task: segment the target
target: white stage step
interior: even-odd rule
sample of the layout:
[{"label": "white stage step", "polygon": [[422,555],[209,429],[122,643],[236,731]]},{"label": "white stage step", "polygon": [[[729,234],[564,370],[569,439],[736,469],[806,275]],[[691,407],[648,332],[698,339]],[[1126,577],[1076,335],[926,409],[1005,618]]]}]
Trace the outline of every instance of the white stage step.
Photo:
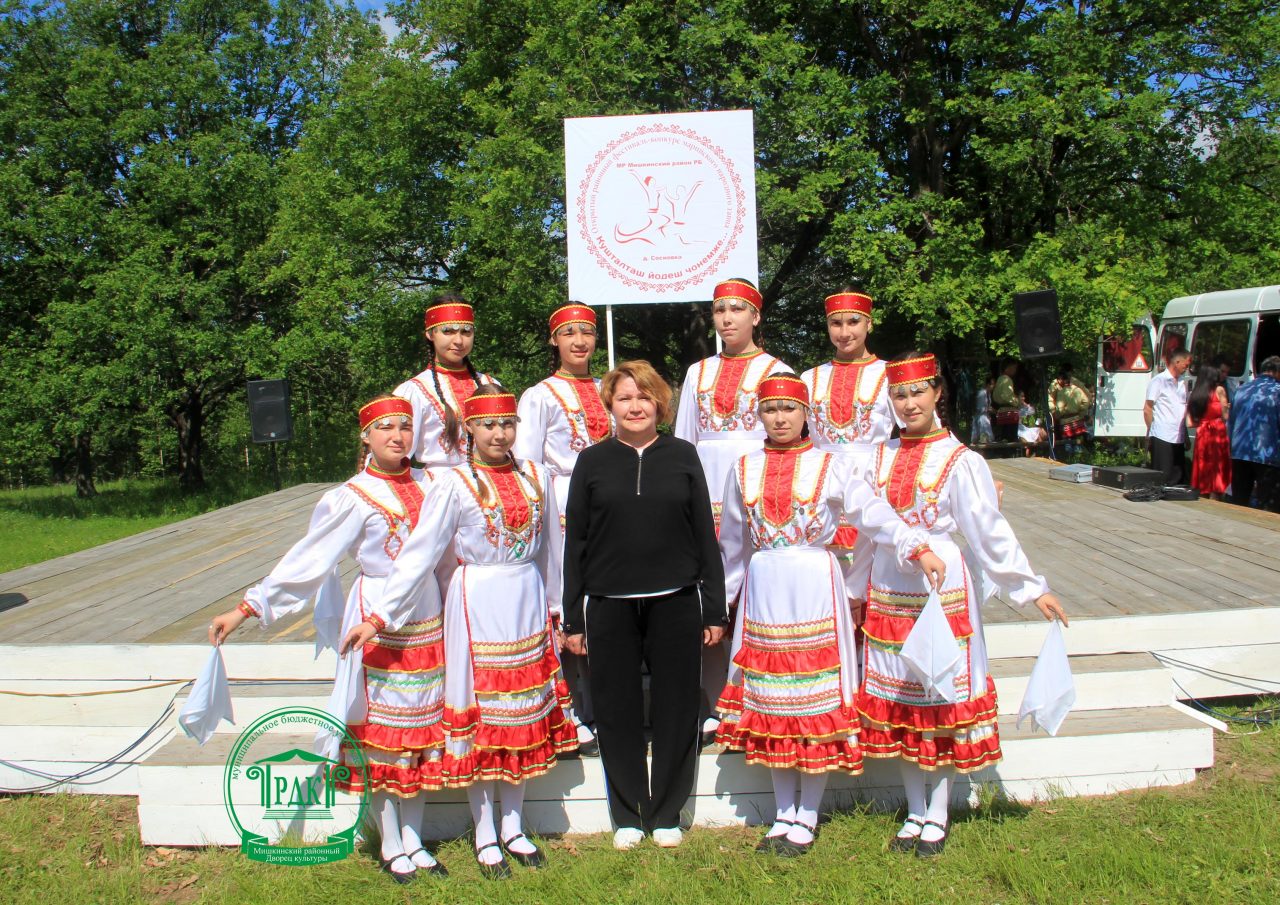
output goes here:
[{"label": "white stage step", "polygon": [[[1000,720],[1005,762],[956,783],[956,800],[976,800],[981,788],[1022,800],[1105,793],[1131,788],[1185,783],[1194,778],[1196,769],[1212,765],[1212,729],[1167,707],[1129,708],[1072,713],[1056,738],[1015,728],[1012,717]],[[139,768],[139,813],[143,843],[171,845],[236,844],[238,840],[223,805],[223,768],[236,736],[222,733],[201,748],[186,738],[174,738]],[[599,759],[567,761],[529,784],[526,813],[533,830],[544,833],[599,832],[610,828]],[[686,807],[688,820],[699,825],[758,823],[771,809],[772,793],[767,769],[747,766],[739,754],[702,755],[694,794]],[[832,776],[825,806],[843,808],[861,800],[896,806],[901,790],[894,762],[869,760],[863,777]],[[431,795],[426,828],[434,838],[450,838],[466,831],[470,820],[463,792],[455,791]],[[310,733],[279,737],[280,748],[311,746]]]},{"label": "white stage step", "polygon": [[[4,689],[34,695],[5,697],[0,708],[0,758],[15,765],[0,765],[0,789],[44,789],[49,779],[24,772],[22,767],[44,775],[69,776],[111,759],[117,765],[94,774],[90,782],[60,785],[57,790],[109,794],[138,794],[138,773],[134,768],[171,739],[182,736],[176,717],[186,699],[186,689],[171,677],[182,675],[183,664],[194,670],[209,649],[193,645],[139,648],[89,645],[79,663],[71,678],[32,678],[34,660],[22,657],[6,659],[0,667]],[[309,644],[227,646],[226,659],[233,681],[234,724],[220,723],[217,735],[234,737],[265,713],[290,705],[324,709],[333,680],[323,672],[332,668],[331,657],[315,658]],[[1077,688],[1076,712],[1164,706],[1173,696],[1169,672],[1150,654],[1110,654],[1071,657]],[[1016,714],[1035,658],[996,659],[992,664],[1002,715]],[[126,751],[165,711],[171,700],[174,706],[167,719],[143,744]],[[125,667],[116,661],[128,654],[128,678],[104,678],[109,670],[119,676]],[[263,649],[280,655],[265,670],[259,654]],[[312,678],[282,682],[277,676],[289,672],[309,674]],[[112,693],[53,698],[101,691]]]},{"label": "white stage step", "polygon": [[[1120,654],[1070,658],[1077,691],[1076,711],[1113,709],[1123,707],[1163,706],[1171,701],[1173,688],[1168,671],[1151,654]],[[304,706],[324,710],[332,687],[332,680],[307,680],[297,682],[265,684],[233,684],[232,691],[235,724],[219,723],[218,733],[237,734],[264,714],[285,706]],[[992,662],[991,671],[996,682],[1000,714],[1017,714],[1035,658],[1011,658]],[[184,691],[177,699],[172,725],[177,728],[177,714],[187,699]]]}]

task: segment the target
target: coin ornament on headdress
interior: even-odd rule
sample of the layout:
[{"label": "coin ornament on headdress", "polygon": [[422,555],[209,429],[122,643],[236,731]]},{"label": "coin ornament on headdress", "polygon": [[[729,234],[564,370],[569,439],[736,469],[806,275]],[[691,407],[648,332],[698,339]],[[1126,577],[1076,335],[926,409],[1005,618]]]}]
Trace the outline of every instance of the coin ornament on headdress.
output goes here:
[{"label": "coin ornament on headdress", "polygon": [[449,325],[473,325],[475,320],[473,307],[469,303],[454,301],[448,301],[435,304],[427,308],[424,319],[427,330],[437,327]]},{"label": "coin ornament on headdress", "polygon": [[463,421],[469,421],[481,418],[500,418],[517,417],[517,403],[516,398],[512,393],[504,392],[491,394],[481,395],[474,395],[468,398],[463,406]]},{"label": "coin ornament on headdress", "polygon": [[737,299],[751,305],[757,312],[761,310],[763,299],[762,295],[755,287],[745,280],[729,279],[717,284],[713,293],[713,303],[722,299]]},{"label": "coin ornament on headdress", "polygon": [[796,402],[809,407],[809,396],[807,387],[803,380],[793,375],[787,375],[774,375],[762,380],[757,389],[757,397],[758,403],[775,400],[786,400]]},{"label": "coin ornament on headdress", "polygon": [[408,400],[398,397],[389,397],[376,400],[365,405],[359,410],[359,424],[362,432],[377,422],[390,417],[401,416],[412,420],[413,412],[411,404]]},{"label": "coin ornament on headdress", "polygon": [[937,362],[936,358],[933,354],[929,353],[922,356],[886,363],[886,370],[887,381],[890,388],[910,384],[925,383],[938,377]]},{"label": "coin ornament on headdress", "polygon": [[856,292],[842,292],[825,297],[825,313],[827,317],[838,314],[849,313],[855,313],[871,318],[873,307],[872,298],[868,295]]},{"label": "coin ornament on headdress", "polygon": [[553,336],[560,328],[573,324],[585,324],[593,327],[597,325],[597,317],[595,311],[588,306],[579,304],[570,304],[561,307],[552,313],[549,319],[549,326],[550,332]]}]

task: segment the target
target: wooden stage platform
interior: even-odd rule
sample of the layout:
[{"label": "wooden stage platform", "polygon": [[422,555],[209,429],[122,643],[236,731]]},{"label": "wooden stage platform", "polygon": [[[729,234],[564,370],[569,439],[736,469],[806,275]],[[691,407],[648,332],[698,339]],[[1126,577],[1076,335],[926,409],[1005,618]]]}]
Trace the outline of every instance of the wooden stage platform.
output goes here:
[{"label": "wooden stage platform", "polygon": [[[202,750],[172,731],[184,684],[196,674],[207,656],[206,631],[210,616],[231,608],[303,533],[312,508],[327,486],[311,483],[0,576],[0,759],[54,778],[113,761],[71,786],[0,764],[0,789],[71,788],[76,791],[139,795],[144,841],[160,844],[226,842],[225,813],[218,796],[219,751],[259,713],[290,703],[323,706],[333,668],[331,652],[315,659],[310,611],[277,624],[271,634],[246,625],[225,649],[238,719]],[[1051,481],[1046,460],[993,460],[992,471],[1006,485],[1003,506],[1036,569],[1044,573],[1073,620],[1066,635],[1080,697],[1057,739],[1014,728],[1013,717],[1046,628],[1038,616],[995,598],[985,604],[986,635],[1000,694],[1006,762],[959,787],[962,796],[990,783],[1019,798],[1085,793],[1188,781],[1212,760],[1211,731],[1175,699],[1280,690],[1280,517],[1207,501],[1132,503],[1110,488]],[[530,789],[531,817],[546,831],[607,829],[599,767],[588,761],[557,770]],[[767,777],[728,755],[704,755],[691,814],[698,823],[751,820],[768,797]],[[833,784],[832,801],[891,797],[894,778],[878,764],[860,779]],[[442,835],[466,822],[460,797],[432,819]]]}]

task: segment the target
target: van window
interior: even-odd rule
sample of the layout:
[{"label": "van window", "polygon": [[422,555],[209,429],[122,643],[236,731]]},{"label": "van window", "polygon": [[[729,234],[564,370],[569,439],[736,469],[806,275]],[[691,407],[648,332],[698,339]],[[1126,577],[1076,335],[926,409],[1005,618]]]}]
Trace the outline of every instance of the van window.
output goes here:
[{"label": "van window", "polygon": [[1174,353],[1187,348],[1187,323],[1166,322],[1162,328],[1160,340],[1160,360],[1162,365],[1167,367],[1170,355]]},{"label": "van window", "polygon": [[1152,349],[1150,331],[1142,324],[1134,324],[1130,338],[1115,336],[1107,338],[1103,343],[1103,367],[1105,371],[1113,373],[1130,372],[1147,372],[1151,371]]},{"label": "van window", "polygon": [[1254,375],[1260,373],[1260,365],[1268,357],[1280,354],[1280,315],[1269,314],[1260,317],[1255,347],[1253,370]]},{"label": "van window", "polygon": [[1192,340],[1192,350],[1197,366],[1211,365],[1216,366],[1224,362],[1229,376],[1242,377],[1245,371],[1250,333],[1250,319],[1234,319],[1204,322],[1197,325]]}]

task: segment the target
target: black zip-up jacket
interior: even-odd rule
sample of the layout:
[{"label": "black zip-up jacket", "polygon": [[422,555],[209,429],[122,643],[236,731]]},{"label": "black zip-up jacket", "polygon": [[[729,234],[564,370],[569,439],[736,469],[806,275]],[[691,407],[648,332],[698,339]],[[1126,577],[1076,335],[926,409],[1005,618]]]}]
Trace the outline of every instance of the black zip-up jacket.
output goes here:
[{"label": "black zip-up jacket", "polygon": [[648,447],[640,451],[614,438],[584,450],[575,462],[566,508],[563,597],[564,629],[567,634],[582,633],[584,596],[635,595],[699,585],[704,625],[724,625],[726,617],[724,576],[704,472],[692,443],[662,434]]}]

